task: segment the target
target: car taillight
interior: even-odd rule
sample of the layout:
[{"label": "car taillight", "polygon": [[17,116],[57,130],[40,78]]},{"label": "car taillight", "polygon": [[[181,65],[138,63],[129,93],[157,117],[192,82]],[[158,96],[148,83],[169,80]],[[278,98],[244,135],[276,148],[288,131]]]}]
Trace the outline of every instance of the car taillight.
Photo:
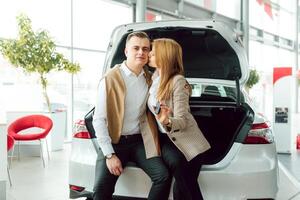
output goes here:
[{"label": "car taillight", "polygon": [[91,138],[89,132],[88,132],[84,122],[84,120],[79,120],[75,122],[74,126],[74,130],[73,133],[74,131],[73,137],[76,138],[85,139],[89,139]]},{"label": "car taillight", "polygon": [[269,124],[265,122],[266,123],[263,123],[253,124],[250,131],[249,132],[243,143],[246,144],[269,144],[274,142],[274,138],[271,130]]},{"label": "car taillight", "polygon": [[76,133],[72,136],[75,138],[86,139],[90,139],[91,138],[88,132],[80,132]]},{"label": "car taillight", "polygon": [[86,188],[82,187],[73,185],[70,185],[70,190],[72,190],[80,192],[84,190]]}]

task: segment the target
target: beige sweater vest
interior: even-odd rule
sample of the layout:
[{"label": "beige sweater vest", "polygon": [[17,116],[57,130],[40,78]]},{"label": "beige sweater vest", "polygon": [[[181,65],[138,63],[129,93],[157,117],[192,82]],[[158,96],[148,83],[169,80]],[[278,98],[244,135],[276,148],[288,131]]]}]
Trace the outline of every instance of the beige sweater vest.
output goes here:
[{"label": "beige sweater vest", "polygon": [[[122,130],[125,107],[125,96],[126,86],[120,71],[120,64],[119,64],[115,66],[104,76],[106,85],[106,95],[107,111],[107,115],[108,131],[111,138],[113,144],[117,144],[119,142]],[[145,75],[146,81],[150,86],[151,82],[150,74],[145,69]]]}]

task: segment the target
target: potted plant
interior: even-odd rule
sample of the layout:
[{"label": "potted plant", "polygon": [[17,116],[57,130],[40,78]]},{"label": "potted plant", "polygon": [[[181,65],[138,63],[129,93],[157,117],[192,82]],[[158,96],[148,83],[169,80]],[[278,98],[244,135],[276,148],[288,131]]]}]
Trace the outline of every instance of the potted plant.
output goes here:
[{"label": "potted plant", "polygon": [[80,69],[80,65],[69,62],[61,53],[56,52],[56,46],[54,42],[45,30],[37,31],[33,31],[30,19],[26,15],[22,14],[17,17],[18,26],[19,30],[17,39],[0,39],[0,51],[6,59],[8,59],[13,66],[23,68],[24,73],[37,73],[39,76],[40,83],[42,87],[44,97],[48,107],[50,113],[51,111],[51,107],[49,97],[47,91],[48,82],[47,78],[47,74],[52,71],[65,71],[73,74],[78,72]]},{"label": "potted plant", "polygon": [[258,73],[256,69],[250,69],[250,73],[247,81],[245,87],[246,85],[246,89],[248,93],[249,91],[249,89],[253,87],[256,83],[258,83],[260,78]]}]

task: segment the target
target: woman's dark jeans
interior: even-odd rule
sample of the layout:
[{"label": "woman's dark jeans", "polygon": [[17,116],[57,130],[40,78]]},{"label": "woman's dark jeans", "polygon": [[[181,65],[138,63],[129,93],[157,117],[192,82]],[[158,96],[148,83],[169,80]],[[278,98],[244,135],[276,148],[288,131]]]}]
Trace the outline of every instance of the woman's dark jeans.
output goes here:
[{"label": "woman's dark jeans", "polygon": [[175,180],[173,188],[173,196],[174,200],[203,200],[203,196],[202,196],[198,182],[199,173],[201,169],[201,165],[200,156],[197,156],[189,162],[186,159],[182,153],[172,142],[166,134],[160,133],[161,135],[160,140],[161,138],[162,157],[167,166],[172,174],[174,176]]}]

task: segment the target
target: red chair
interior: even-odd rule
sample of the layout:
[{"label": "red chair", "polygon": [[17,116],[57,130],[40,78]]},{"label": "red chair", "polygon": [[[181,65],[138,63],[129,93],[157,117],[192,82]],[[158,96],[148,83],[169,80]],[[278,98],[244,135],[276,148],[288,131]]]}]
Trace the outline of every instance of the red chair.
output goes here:
[{"label": "red chair", "polygon": [[[17,119],[9,125],[8,130],[8,135],[13,136],[14,140],[18,141],[18,157],[19,159],[20,152],[19,141],[28,141],[39,140],[40,144],[40,149],[41,157],[43,162],[43,166],[45,167],[45,163],[43,153],[42,143],[42,139],[45,139],[46,143],[48,158],[49,159],[50,159],[47,141],[46,137],[52,128],[53,124],[52,120],[48,117],[43,115],[29,115]],[[30,128],[40,128],[39,132],[33,131],[32,133],[20,134],[20,132],[24,130]]]},{"label": "red chair", "polygon": [[[7,151],[9,151],[13,148],[14,144],[14,140],[13,137],[12,137],[9,135],[7,135]],[[8,179],[9,179],[10,186],[12,186],[12,183],[10,174],[9,170],[9,166],[7,166]]]}]

